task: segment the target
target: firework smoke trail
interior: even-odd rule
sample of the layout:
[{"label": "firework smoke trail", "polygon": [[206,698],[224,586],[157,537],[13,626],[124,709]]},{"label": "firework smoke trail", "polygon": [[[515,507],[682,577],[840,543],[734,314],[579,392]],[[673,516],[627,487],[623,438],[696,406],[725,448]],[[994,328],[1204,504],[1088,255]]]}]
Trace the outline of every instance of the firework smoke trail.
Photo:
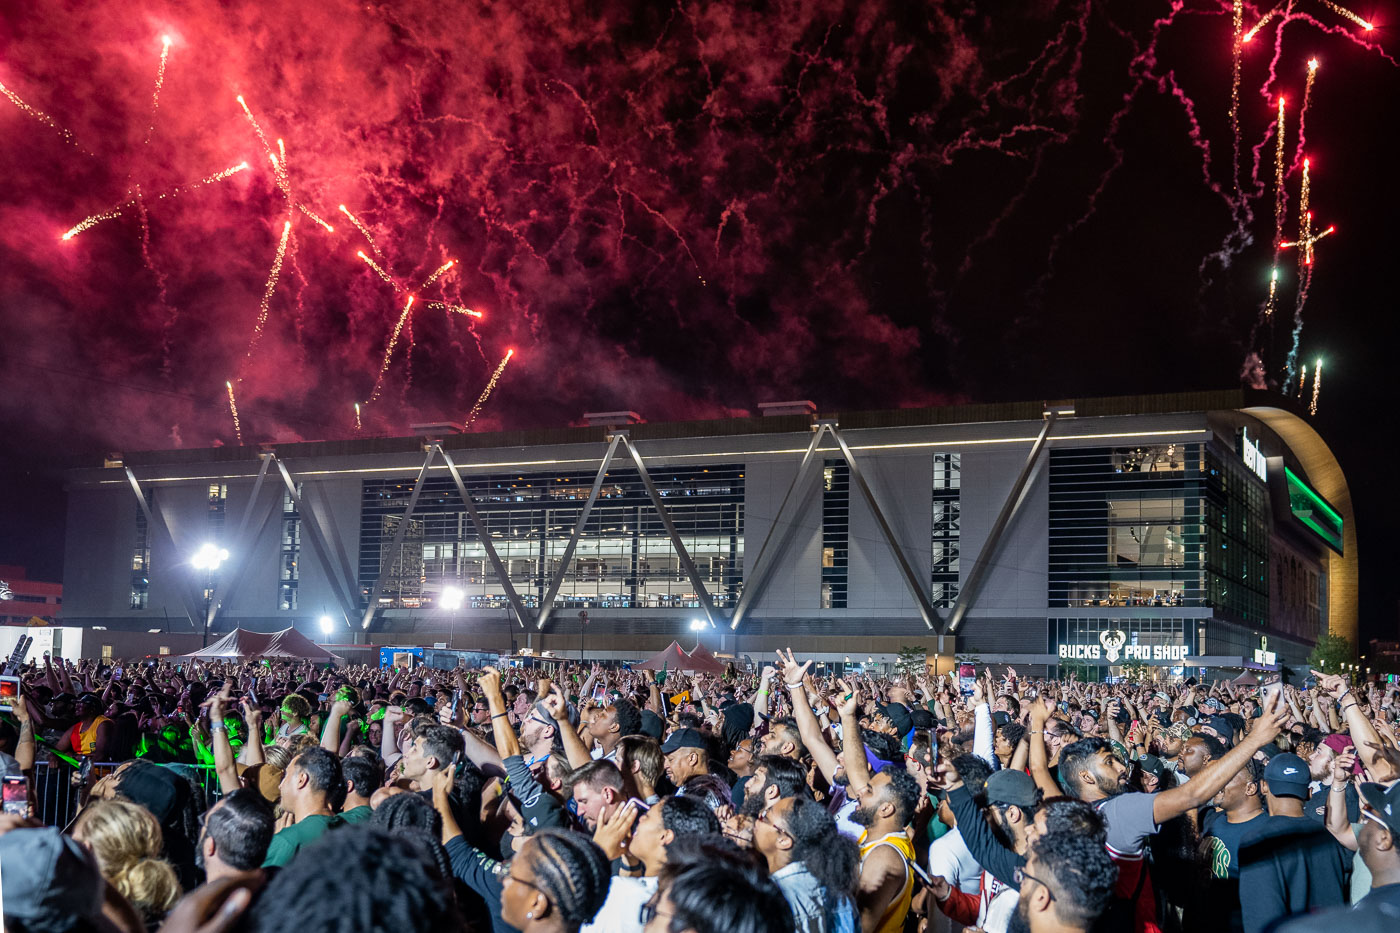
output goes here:
[{"label": "firework smoke trail", "polygon": [[[89,216],[61,235],[62,240],[67,241],[101,223],[122,216],[124,211],[136,205],[138,197],[133,197],[105,211]],[[247,161],[188,184],[175,187],[156,196],[153,200],[167,200],[172,199],[190,190],[221,181],[249,168]]]},{"label": "firework smoke trail", "polygon": [[483,317],[483,313],[473,309],[461,306],[438,301],[425,302],[425,307],[435,309],[439,309],[460,315],[469,316],[479,319]]},{"label": "firework smoke trail", "polygon": [[402,290],[398,283],[381,267],[372,260],[362,251],[357,251],[356,255],[360,258],[385,282],[391,286],[397,291]]},{"label": "firework smoke trail", "polygon": [[1241,135],[1239,119],[1242,60],[1244,42],[1243,37],[1243,19],[1244,7],[1243,0],[1233,0],[1232,11],[1232,80],[1230,94],[1229,120],[1232,137],[1232,182],[1236,204],[1236,212],[1243,199],[1239,181],[1241,146]]},{"label": "firework smoke trail", "polygon": [[1242,36],[1242,42],[1246,43],[1251,42],[1257,33],[1262,28],[1277,15],[1285,11],[1285,8],[1291,6],[1292,0],[1282,0],[1261,17],[1262,18]]},{"label": "firework smoke trail", "polygon": [[510,349],[496,368],[480,396],[468,414],[463,426],[464,430],[474,422],[497,385],[507,365],[513,356],[514,350]]},{"label": "firework smoke trail", "polygon": [[276,165],[274,153],[261,127],[248,106],[243,96],[239,94],[236,99],[251,126],[264,148],[268,155],[274,157],[274,165]]},{"label": "firework smoke trail", "polygon": [[1321,372],[1322,360],[1319,358],[1316,362],[1314,372],[1312,394],[1309,409],[1309,413],[1314,416],[1317,415],[1321,381]]},{"label": "firework smoke trail", "polygon": [[242,439],[240,419],[236,403],[233,385],[231,381],[226,381],[227,397],[238,444],[242,446],[243,441]]},{"label": "firework smoke trail", "polygon": [[1276,127],[1275,170],[1275,234],[1273,243],[1275,254],[1274,263],[1277,267],[1278,254],[1284,235],[1283,231],[1286,217],[1286,176],[1285,172],[1286,112],[1285,98],[1280,95],[1278,103],[1278,113]]},{"label": "firework smoke trail", "polygon": [[393,330],[385,352],[379,373],[368,401],[373,403],[378,397],[382,387],[382,383],[389,367],[392,355],[400,335],[408,318],[415,299],[410,296]]},{"label": "firework smoke trail", "polygon": [[1312,90],[1320,63],[1317,58],[1311,58],[1308,63],[1302,104],[1299,113],[1298,140],[1293,165],[1294,169],[1303,158],[1306,148],[1306,118],[1309,107]]},{"label": "firework smoke trail", "polygon": [[1296,301],[1292,341],[1286,364],[1286,385],[1290,382],[1297,363],[1297,358],[1303,325],[1303,311],[1309,293],[1314,264],[1314,248],[1317,241],[1335,232],[1335,226],[1330,226],[1319,233],[1313,233],[1312,214],[1310,207],[1310,159],[1304,158],[1300,195],[1300,229],[1297,241],[1281,243],[1281,248],[1298,248],[1299,287]]},{"label": "firework smoke trail", "polygon": [[360,403],[354,403],[355,429],[357,433],[362,432],[361,409]]},{"label": "firework smoke trail", "polygon": [[420,289],[425,288],[432,284],[436,279],[449,270],[456,264],[456,260],[450,260],[436,270],[420,285]]},{"label": "firework smoke trail", "polygon": [[322,218],[316,213],[302,202],[296,202],[295,207],[309,218],[330,233],[334,233],[334,227]]},{"label": "firework smoke trail", "polygon": [[0,90],[16,107],[29,116],[58,133],[68,143],[82,152],[89,155],[94,155],[79,146],[73,134],[68,130],[60,125],[49,115],[33,107],[26,102],[2,82],[0,82]]},{"label": "firework smoke trail", "polygon": [[383,255],[369,231],[361,221],[349,210],[345,204],[340,204],[338,208],[351,222],[362,235],[377,257],[384,259]]},{"label": "firework smoke trail", "polygon": [[1286,214],[1286,192],[1284,163],[1285,157],[1286,124],[1285,117],[1285,97],[1279,96],[1276,128],[1275,167],[1275,234],[1273,240],[1274,254],[1268,296],[1264,311],[1264,318],[1271,319],[1276,307],[1276,292],[1278,280],[1278,266],[1283,240],[1283,230]]},{"label": "firework smoke trail", "polygon": [[162,49],[152,96],[152,103],[151,118],[143,145],[148,145],[154,132],[156,115],[159,108],[160,96],[163,85],[171,41],[170,36],[163,36],[162,41]]},{"label": "firework smoke trail", "polygon": [[1367,31],[1371,31],[1373,27],[1371,23],[1353,12],[1329,0],[1319,0],[1320,3],[1339,15],[1350,20]]},{"label": "firework smoke trail", "polygon": [[244,369],[250,360],[262,335],[269,312],[271,298],[276,288],[285,256],[292,227],[292,223],[290,219],[285,222],[277,250],[267,278],[259,308],[259,313],[244,361]]}]

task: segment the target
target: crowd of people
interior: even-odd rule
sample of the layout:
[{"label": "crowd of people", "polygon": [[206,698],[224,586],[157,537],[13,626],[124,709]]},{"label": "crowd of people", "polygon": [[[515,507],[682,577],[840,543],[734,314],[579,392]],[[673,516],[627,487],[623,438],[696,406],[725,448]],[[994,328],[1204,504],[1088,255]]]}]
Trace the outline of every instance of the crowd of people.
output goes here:
[{"label": "crowd of people", "polygon": [[[21,670],[21,696],[0,720],[0,767],[10,776],[0,830],[0,908],[8,933],[120,931],[299,933],[468,929],[504,933],[889,933],[1107,931],[1400,930],[1400,756],[1396,690],[1315,672],[1300,685],[1089,683],[1022,677],[1010,668],[973,677],[821,677],[789,650],[760,670],[704,676],[563,664],[551,670],[393,670],[280,661],[41,662]],[[65,826],[37,821],[58,781],[79,795]]]}]

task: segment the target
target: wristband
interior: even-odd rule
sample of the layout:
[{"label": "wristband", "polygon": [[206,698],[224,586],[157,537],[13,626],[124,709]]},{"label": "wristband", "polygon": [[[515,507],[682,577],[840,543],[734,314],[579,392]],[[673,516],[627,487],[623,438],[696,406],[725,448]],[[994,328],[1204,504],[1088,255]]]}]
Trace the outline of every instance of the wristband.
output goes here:
[{"label": "wristband", "polygon": [[508,716],[508,713],[502,712],[503,713],[494,714],[490,717],[493,719],[500,718],[504,718]]},{"label": "wristband", "polygon": [[1348,705],[1344,706],[1340,708],[1340,712],[1344,715],[1348,709],[1353,708],[1359,706],[1359,702],[1354,701]]},{"label": "wristband", "polygon": [[223,722],[216,722],[218,723],[211,722],[209,727],[211,732],[223,731],[227,731],[227,725]]}]

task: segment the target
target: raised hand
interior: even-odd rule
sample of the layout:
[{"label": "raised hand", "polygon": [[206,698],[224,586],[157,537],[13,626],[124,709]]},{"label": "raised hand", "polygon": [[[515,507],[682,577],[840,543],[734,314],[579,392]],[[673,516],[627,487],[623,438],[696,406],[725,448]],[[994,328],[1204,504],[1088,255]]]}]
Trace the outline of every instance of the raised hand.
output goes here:
[{"label": "raised hand", "polygon": [[1333,759],[1331,772],[1333,785],[1343,784],[1350,779],[1357,757],[1354,747],[1348,746],[1344,752],[1338,755]]},{"label": "raised hand", "polygon": [[862,701],[859,689],[853,684],[849,684],[843,679],[838,679],[837,683],[838,689],[845,694],[838,698],[837,712],[842,718],[856,716]]},{"label": "raised hand", "polygon": [[609,814],[600,819],[594,834],[594,840],[604,852],[610,861],[620,857],[626,849],[640,812],[634,800],[629,800]]},{"label": "raised hand", "polygon": [[1317,679],[1318,686],[1335,699],[1339,699],[1349,688],[1346,678],[1342,675],[1336,674],[1325,674],[1316,670],[1310,671]]},{"label": "raised hand", "polygon": [[481,690],[489,695],[499,695],[501,687],[501,674],[495,667],[487,666],[482,671],[478,683]]}]

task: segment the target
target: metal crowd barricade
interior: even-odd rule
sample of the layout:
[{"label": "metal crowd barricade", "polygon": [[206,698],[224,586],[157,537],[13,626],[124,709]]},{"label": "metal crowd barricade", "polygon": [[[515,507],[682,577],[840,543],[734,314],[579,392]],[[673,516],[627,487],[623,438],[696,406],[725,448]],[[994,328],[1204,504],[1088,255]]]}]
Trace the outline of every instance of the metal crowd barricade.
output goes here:
[{"label": "metal crowd barricade", "polygon": [[[81,788],[72,782],[76,769],[62,761],[48,762],[39,760],[34,766],[32,782],[32,795],[36,818],[45,825],[64,828],[76,817],[82,795]],[[203,796],[203,807],[211,805],[222,795],[214,768],[210,765],[165,764],[160,766],[175,769],[194,783]],[[117,770],[123,762],[96,762],[92,765],[88,787]]]}]

